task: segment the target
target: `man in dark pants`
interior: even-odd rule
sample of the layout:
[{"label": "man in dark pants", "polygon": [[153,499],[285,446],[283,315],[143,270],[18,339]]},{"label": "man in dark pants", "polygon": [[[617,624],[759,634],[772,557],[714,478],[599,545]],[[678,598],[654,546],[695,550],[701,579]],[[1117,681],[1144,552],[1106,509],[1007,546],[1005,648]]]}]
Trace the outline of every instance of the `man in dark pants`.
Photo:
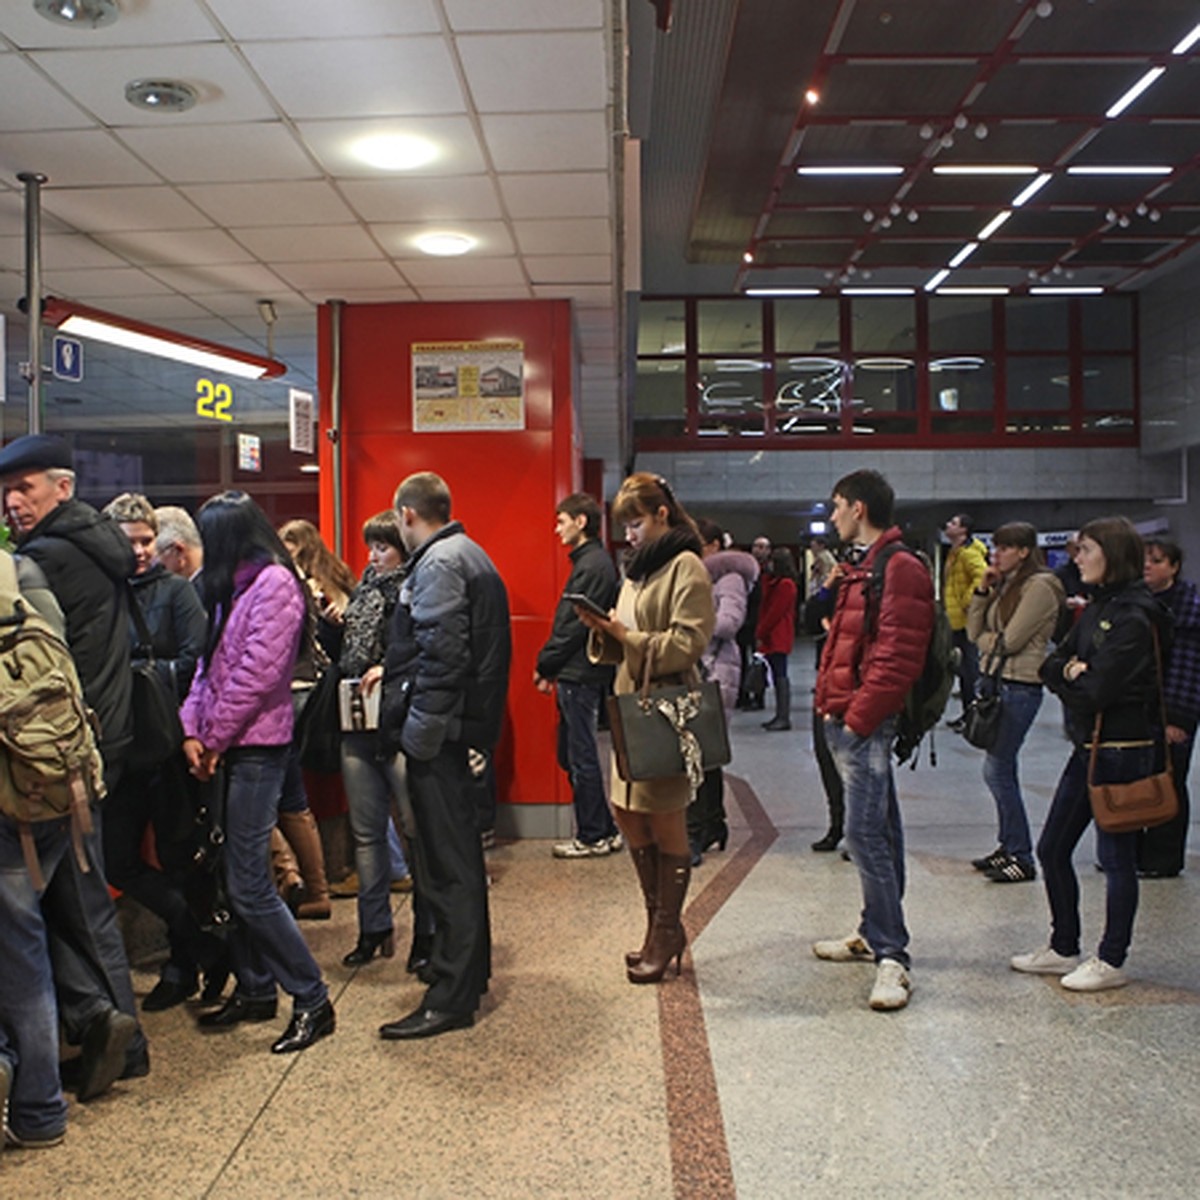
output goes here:
[{"label": "man in dark pants", "polygon": [[389,635],[380,728],[384,751],[404,751],[416,829],[414,864],[418,888],[428,901],[435,923],[428,973],[429,985],[421,1004],[404,1018],[381,1026],[380,1035],[387,1040],[424,1038],[471,1025],[490,976],[490,937],[486,876],[468,764],[468,749],[492,752],[498,740],[503,720],[511,652],[508,602],[504,584],[488,556],[451,517],[451,496],[445,481],[430,471],[406,477],[394,496],[403,540],[410,557]]},{"label": "man in dark pants", "polygon": [[[131,696],[132,681],[125,580],[135,572],[134,552],[119,525],[76,498],[72,451],[61,437],[34,433],[14,440],[0,451],[0,477],[8,522],[18,540],[19,553],[39,566],[64,615],[66,638],[87,702],[97,714],[107,790],[116,787],[132,735]],[[147,1074],[149,1062],[145,1038],[137,1022],[128,962],[105,877],[101,846],[100,809],[94,812],[95,831],[83,838],[89,866],[85,873],[70,854],[42,898],[61,1018],[68,1043],[82,1045],[78,1093],[81,1100],[100,1094],[117,1078]]]},{"label": "man in dark pants", "polygon": [[539,691],[556,694],[558,713],[558,762],[571,780],[576,826],[574,839],[554,845],[554,857],[576,859],[604,856],[621,849],[622,843],[606,799],[596,740],[597,715],[613,668],[590,662],[587,655],[588,630],[583,626],[566,594],[585,594],[606,612],[614,605],[617,589],[616,570],[610,557],[598,541],[602,514],[598,503],[589,495],[578,493],[562,499],[556,509],[556,534],[569,552],[571,570],[548,639],[539,653],[533,682]]}]

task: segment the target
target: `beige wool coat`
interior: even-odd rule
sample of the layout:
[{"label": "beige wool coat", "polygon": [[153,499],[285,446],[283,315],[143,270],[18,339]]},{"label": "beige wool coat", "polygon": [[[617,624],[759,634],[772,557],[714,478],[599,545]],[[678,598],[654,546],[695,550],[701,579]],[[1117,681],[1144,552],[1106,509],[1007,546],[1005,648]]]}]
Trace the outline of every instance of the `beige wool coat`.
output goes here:
[{"label": "beige wool coat", "polygon": [[1064,589],[1058,578],[1051,571],[1041,570],[1027,577],[1024,581],[1018,602],[1006,625],[1001,629],[998,602],[1001,590],[994,590],[985,596],[973,595],[968,609],[967,634],[979,649],[981,671],[985,668],[995,648],[1000,632],[1004,633],[1004,645],[1007,656],[1002,673],[1004,679],[1033,684],[1041,682],[1039,673],[1064,600]]}]

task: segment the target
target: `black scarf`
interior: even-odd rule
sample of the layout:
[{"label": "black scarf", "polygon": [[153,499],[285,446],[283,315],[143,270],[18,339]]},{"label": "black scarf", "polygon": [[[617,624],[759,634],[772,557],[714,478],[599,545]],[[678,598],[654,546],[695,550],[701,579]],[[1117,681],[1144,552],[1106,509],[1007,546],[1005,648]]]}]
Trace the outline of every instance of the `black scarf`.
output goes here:
[{"label": "black scarf", "polygon": [[702,557],[702,548],[697,533],[689,526],[677,526],[669,529],[661,536],[641,547],[630,555],[626,564],[626,575],[632,581],[639,582],[655,572],[682,552],[691,551]]}]

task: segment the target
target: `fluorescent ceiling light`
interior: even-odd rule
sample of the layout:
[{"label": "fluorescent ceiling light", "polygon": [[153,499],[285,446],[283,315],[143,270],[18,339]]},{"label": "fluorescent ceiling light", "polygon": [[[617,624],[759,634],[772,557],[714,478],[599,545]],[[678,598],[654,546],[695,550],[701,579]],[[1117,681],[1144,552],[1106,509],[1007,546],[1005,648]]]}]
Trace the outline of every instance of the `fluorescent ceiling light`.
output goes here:
[{"label": "fluorescent ceiling light", "polygon": [[374,134],[357,140],[350,146],[350,152],[361,161],[368,165],[382,170],[395,171],[411,170],[427,165],[439,156],[438,146],[424,138],[406,134]]},{"label": "fluorescent ceiling light", "polygon": [[1012,214],[1011,210],[1003,210],[978,233],[977,238],[978,241],[985,241],[1010,218]]},{"label": "fluorescent ceiling light", "polygon": [[936,289],[951,274],[950,269],[946,268],[936,273],[924,286],[924,290],[928,292]]},{"label": "fluorescent ceiling light", "polygon": [[1025,176],[1037,174],[1037,167],[1027,165],[971,165],[967,164],[953,165],[948,165],[933,166],[933,174],[941,175],[986,176],[990,175],[1003,176]]},{"label": "fluorescent ceiling light", "polygon": [[773,296],[817,296],[821,294],[820,289],[800,287],[754,287],[745,289],[744,294],[748,296],[768,297]]},{"label": "fluorescent ceiling light", "polygon": [[1049,173],[1042,173],[1017,195],[1012,202],[1012,207],[1017,208],[1021,207],[1048,183],[1053,176]]},{"label": "fluorescent ceiling light", "polygon": [[853,365],[856,370],[890,371],[895,370],[906,370],[915,366],[914,360],[901,357],[876,357],[856,360]]},{"label": "fluorescent ceiling light", "polygon": [[1029,294],[1034,295],[1095,295],[1105,293],[1105,288],[1101,286],[1041,286],[1029,288]]},{"label": "fluorescent ceiling light", "polygon": [[457,256],[468,253],[477,243],[475,239],[461,233],[449,232],[431,232],[415,237],[413,244],[423,252],[429,255],[443,257]]},{"label": "fluorescent ceiling light", "polygon": [[976,241],[972,241],[963,246],[948,263],[949,268],[954,269],[961,265],[978,247],[979,243]]},{"label": "fluorescent ceiling light", "polygon": [[1070,175],[1093,176],[1159,176],[1171,174],[1174,168],[1170,166],[1154,165],[1082,165],[1068,167],[1066,172]]},{"label": "fluorescent ceiling light", "polygon": [[1125,93],[1106,111],[1105,116],[1110,119],[1118,116],[1127,108],[1165,72],[1165,67],[1159,66],[1149,70]]},{"label": "fluorescent ceiling light", "polygon": [[904,168],[900,166],[883,165],[857,166],[804,166],[796,168],[798,174],[808,176],[895,176],[903,173]]},{"label": "fluorescent ceiling light", "polygon": [[976,370],[982,368],[985,364],[985,359],[978,356],[953,356],[930,361],[929,368],[931,372],[938,372],[950,370]]},{"label": "fluorescent ceiling light", "polygon": [[960,296],[983,295],[1007,295],[1010,291],[1009,287],[999,286],[962,286],[960,287],[943,287],[938,289],[938,295],[956,295]]},{"label": "fluorescent ceiling light", "polygon": [[1172,55],[1181,55],[1187,52],[1200,38],[1200,25],[1196,25],[1172,50]]},{"label": "fluorescent ceiling light", "polygon": [[843,288],[841,294],[851,296],[893,296],[910,295],[914,293],[915,289],[910,287],[857,287],[855,288]]}]

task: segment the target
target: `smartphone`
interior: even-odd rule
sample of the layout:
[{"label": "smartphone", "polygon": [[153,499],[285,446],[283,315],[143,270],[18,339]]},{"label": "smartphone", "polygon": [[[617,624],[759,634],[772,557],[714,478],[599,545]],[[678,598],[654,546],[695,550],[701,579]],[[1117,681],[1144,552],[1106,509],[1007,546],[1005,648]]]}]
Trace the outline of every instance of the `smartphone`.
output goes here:
[{"label": "smartphone", "polygon": [[607,619],[609,616],[609,612],[596,603],[592,598],[583,593],[577,592],[567,592],[563,594],[563,599],[580,606],[597,616]]}]

